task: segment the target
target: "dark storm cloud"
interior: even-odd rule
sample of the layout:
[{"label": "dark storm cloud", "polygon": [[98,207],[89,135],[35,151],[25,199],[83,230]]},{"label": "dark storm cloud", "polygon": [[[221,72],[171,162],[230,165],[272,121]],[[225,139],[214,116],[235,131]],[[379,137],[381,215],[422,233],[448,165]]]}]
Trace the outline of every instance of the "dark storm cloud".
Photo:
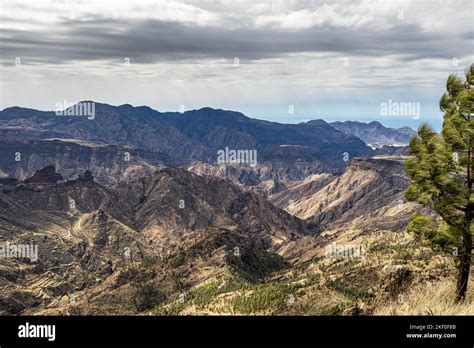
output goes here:
[{"label": "dark storm cloud", "polygon": [[359,55],[380,56],[395,54],[402,55],[402,59],[443,58],[461,57],[472,53],[472,32],[466,32],[456,36],[423,32],[416,24],[401,24],[384,31],[373,31],[366,29],[353,30],[336,28],[318,28],[296,31],[249,27],[230,29],[219,27],[189,25],[180,23],[148,20],[144,21],[127,21],[111,19],[94,19],[86,21],[65,21],[61,28],[41,31],[31,31],[7,29],[0,30],[3,61],[17,57],[22,57],[32,62],[55,64],[78,60],[117,60],[122,61],[124,57],[130,57],[134,62],[145,63],[174,60],[214,58],[224,58],[257,59],[278,57],[289,53],[312,52],[331,52],[345,56]]}]

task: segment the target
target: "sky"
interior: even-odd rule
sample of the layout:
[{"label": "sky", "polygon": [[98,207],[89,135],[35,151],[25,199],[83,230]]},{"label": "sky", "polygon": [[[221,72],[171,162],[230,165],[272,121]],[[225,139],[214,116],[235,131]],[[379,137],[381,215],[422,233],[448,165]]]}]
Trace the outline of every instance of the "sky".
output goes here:
[{"label": "sky", "polygon": [[[448,74],[462,73],[474,60],[474,0],[429,0],[407,1],[394,0],[330,1],[308,0],[225,0],[183,1],[139,0],[135,1],[105,0],[92,1],[86,0],[0,0],[0,110],[14,105],[53,111],[57,103],[91,100],[117,105],[125,104],[146,105],[160,111],[190,110],[208,106],[239,111],[250,117],[288,123],[297,123],[313,119],[377,121],[392,127],[410,126],[414,128],[421,122],[429,122],[439,129],[443,118],[438,105]],[[384,105],[390,105],[389,112],[382,112]]]}]

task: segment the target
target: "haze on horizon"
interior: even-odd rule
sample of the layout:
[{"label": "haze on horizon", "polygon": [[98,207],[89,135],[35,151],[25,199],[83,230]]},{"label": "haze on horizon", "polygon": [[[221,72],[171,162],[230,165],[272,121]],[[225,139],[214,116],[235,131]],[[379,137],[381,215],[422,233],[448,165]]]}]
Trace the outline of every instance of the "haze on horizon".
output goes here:
[{"label": "haze on horizon", "polygon": [[[112,104],[147,105],[159,111],[178,111],[181,105],[187,110],[206,106],[239,111],[250,117],[288,123],[295,123],[317,118],[329,121],[350,119],[364,121],[378,120],[385,125],[399,127],[407,125],[415,128],[421,122],[430,122],[438,128],[442,118],[437,104],[444,89],[447,76],[452,73],[462,73],[473,61],[474,3],[468,0],[378,1],[341,1],[327,2],[310,0],[234,1],[219,0],[213,1],[84,1],[54,0],[22,1],[2,0],[0,7],[0,110],[14,105],[53,111],[55,104],[64,100],[71,102],[90,100]],[[421,112],[420,118],[403,115],[381,115],[380,106],[388,101],[419,104]]]}]

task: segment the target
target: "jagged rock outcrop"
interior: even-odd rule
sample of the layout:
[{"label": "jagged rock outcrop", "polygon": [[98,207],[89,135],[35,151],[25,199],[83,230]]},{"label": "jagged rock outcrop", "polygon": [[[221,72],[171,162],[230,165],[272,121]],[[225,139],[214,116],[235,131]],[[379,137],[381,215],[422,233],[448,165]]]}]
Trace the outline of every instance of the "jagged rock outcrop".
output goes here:
[{"label": "jagged rock outcrop", "polygon": [[24,183],[29,184],[54,184],[60,181],[63,181],[63,178],[61,174],[56,172],[56,169],[54,165],[50,165],[43,168],[39,170],[37,170],[33,176],[23,181]]}]

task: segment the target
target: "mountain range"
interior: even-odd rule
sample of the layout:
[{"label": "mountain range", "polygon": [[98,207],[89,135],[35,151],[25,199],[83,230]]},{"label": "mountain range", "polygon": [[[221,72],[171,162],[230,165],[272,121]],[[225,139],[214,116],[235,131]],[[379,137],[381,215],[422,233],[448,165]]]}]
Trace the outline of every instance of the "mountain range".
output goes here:
[{"label": "mountain range", "polygon": [[7,137],[11,135],[28,137],[38,139],[61,138],[72,138],[95,142],[103,142],[116,145],[128,145],[156,152],[162,152],[172,157],[183,161],[188,160],[215,161],[217,150],[227,147],[234,149],[255,149],[264,157],[269,155],[278,145],[294,145],[310,147],[318,151],[322,159],[342,162],[342,153],[351,147],[353,156],[366,155],[371,153],[360,139],[337,131],[325,122],[293,124],[282,124],[249,118],[237,112],[206,108],[179,113],[159,112],[147,107],[134,107],[130,105],[113,106],[105,104],[83,101],[82,103],[95,103],[95,115],[93,119],[77,116],[57,116],[55,112],[47,112],[14,107],[5,109],[0,112],[0,124],[3,136]]},{"label": "mountain range", "polygon": [[[401,150],[384,148],[382,153],[377,152],[347,130],[353,123],[347,123],[342,132],[321,119],[298,124],[282,124],[249,118],[237,112],[206,108],[179,113],[159,112],[147,107],[134,107],[128,104],[115,107],[107,104],[95,103],[95,117],[65,116],[68,109],[59,116],[55,113],[16,107],[8,108],[0,112],[0,124],[1,144],[0,169],[7,175],[23,180],[40,167],[54,163],[67,179],[72,179],[89,168],[98,182],[109,186],[123,179],[149,174],[154,170],[173,165],[192,166],[192,162],[207,163],[213,168],[200,168],[203,172],[216,171],[217,152],[226,148],[237,150],[255,150],[258,155],[258,166],[254,172],[247,168],[227,166],[237,180],[246,186],[252,183],[262,192],[274,192],[286,187],[293,182],[312,174],[341,172],[348,160],[357,157],[365,157],[380,154],[388,155]],[[373,139],[379,134],[381,144],[394,130],[379,125],[372,133]],[[16,153],[23,157],[19,161]]]},{"label": "mountain range", "polygon": [[[219,314],[298,315],[361,315],[386,314],[397,302],[401,294],[410,300],[431,285],[449,284],[454,267],[453,258],[424,246],[406,231],[410,214],[428,209],[405,201],[404,194],[409,182],[404,170],[405,153],[392,154],[390,148],[374,150],[351,132],[369,134],[375,140],[380,129],[379,143],[392,144],[404,130],[393,131],[377,125],[359,126],[343,131],[321,120],[291,125],[250,119],[240,113],[207,108],[180,113],[162,113],[146,107],[96,105],[94,118],[58,116],[54,113],[15,107],[0,111],[0,244],[38,246],[38,259],[0,257],[0,313],[11,315],[28,314],[37,315],[215,315]],[[258,164],[217,162],[217,150],[257,150]],[[421,287],[414,294],[409,290],[414,284]],[[399,307],[399,312],[410,312],[411,308]]]}]

